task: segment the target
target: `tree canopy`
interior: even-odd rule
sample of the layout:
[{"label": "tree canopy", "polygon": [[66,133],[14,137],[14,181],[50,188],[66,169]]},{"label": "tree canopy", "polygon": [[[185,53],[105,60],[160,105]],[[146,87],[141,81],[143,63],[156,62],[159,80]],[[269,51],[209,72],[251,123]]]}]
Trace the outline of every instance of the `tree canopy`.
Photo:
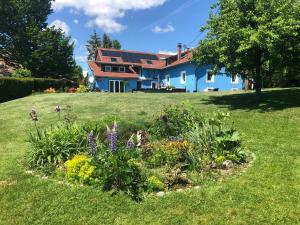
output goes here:
[{"label": "tree canopy", "polygon": [[73,58],[73,53],[74,47],[70,40],[71,38],[67,36],[60,30],[56,30],[53,28],[47,28],[47,16],[52,13],[51,4],[53,0],[0,0],[0,57],[4,59],[8,64],[11,62],[15,62],[32,71],[33,76],[42,77],[51,77],[55,78],[62,77],[72,78],[74,71],[76,68],[76,64]]},{"label": "tree canopy", "polygon": [[104,33],[101,39],[100,37],[94,29],[94,31],[92,35],[91,35],[89,40],[87,42],[86,49],[87,47],[88,55],[88,60],[92,60],[95,59],[95,54],[98,48],[101,47],[106,48],[121,49],[121,43],[117,40],[111,40],[108,34]]},{"label": "tree canopy", "polygon": [[194,54],[194,61],[200,64],[211,64],[215,73],[225,66],[227,72],[233,74],[240,74],[248,78],[254,78],[257,93],[261,92],[263,76],[271,76],[271,74],[282,73],[289,74],[289,76],[299,76],[299,63],[300,47],[299,49],[300,37],[300,13],[299,0],[219,0],[217,4],[212,5],[209,19],[206,25],[201,28],[201,32],[207,32],[206,38],[200,41],[199,45]]}]

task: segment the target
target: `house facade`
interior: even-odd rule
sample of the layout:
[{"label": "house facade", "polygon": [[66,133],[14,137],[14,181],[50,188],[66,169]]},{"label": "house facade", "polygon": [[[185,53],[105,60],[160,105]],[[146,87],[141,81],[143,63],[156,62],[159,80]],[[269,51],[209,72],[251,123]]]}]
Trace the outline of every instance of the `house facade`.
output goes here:
[{"label": "house facade", "polygon": [[133,51],[99,48],[96,53],[95,60],[89,61],[89,76],[94,77],[94,87],[99,90],[105,92],[128,92],[133,90],[146,89],[162,89],[171,88],[182,89],[188,92],[196,92],[214,90],[239,90],[243,88],[243,81],[238,75],[229,76],[225,74],[225,69],[218,74],[213,74],[210,69],[209,65],[197,66],[191,61],[192,53],[190,50],[182,51],[182,45],[178,43],[178,51],[176,55],[159,54]]}]

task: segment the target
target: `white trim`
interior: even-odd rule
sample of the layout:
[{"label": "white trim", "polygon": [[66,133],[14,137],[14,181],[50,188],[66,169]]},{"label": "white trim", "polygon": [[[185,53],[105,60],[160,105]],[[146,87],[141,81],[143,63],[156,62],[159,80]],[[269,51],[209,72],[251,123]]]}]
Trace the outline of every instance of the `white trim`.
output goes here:
[{"label": "white trim", "polygon": [[[108,65],[105,65],[105,72],[111,72],[112,71],[112,67]],[[109,68],[109,69],[108,70],[108,68]]]},{"label": "white trim", "polygon": [[206,83],[214,83],[215,81],[215,75],[213,74],[210,81],[209,79],[208,81],[208,73],[213,71],[207,70],[206,75]]},{"label": "white trim", "polygon": [[[121,66],[120,68],[119,66],[119,72],[125,72],[125,66]],[[123,70],[124,71],[121,71],[121,67]]]},{"label": "white trim", "polygon": [[151,89],[153,89],[152,86],[152,84],[155,84],[155,89],[159,88],[157,87],[158,85],[157,81],[151,81]]},{"label": "white trim", "polygon": [[[186,71],[182,71],[180,74],[180,83],[182,84],[186,84]],[[183,79],[183,73],[185,75],[185,79]]]},{"label": "white trim", "polygon": [[[238,75],[232,75],[231,78],[231,84],[238,84],[239,83],[239,79]],[[234,82],[233,83],[232,76],[236,76],[236,78]]]},{"label": "white trim", "polygon": [[[171,84],[171,79],[169,74],[168,74],[164,76],[166,77],[165,78],[166,82],[165,81],[166,85],[166,86],[170,86]],[[169,79],[169,83],[168,81]]]},{"label": "white trim", "polygon": [[[121,82],[123,82],[123,86],[124,90],[123,92],[125,93],[126,92],[126,88],[124,84],[124,80],[109,80],[109,92],[112,93],[123,93],[120,91],[121,89]],[[113,82],[114,83],[114,87],[113,90],[114,88],[113,92],[111,92],[110,87],[110,82]],[[116,82],[119,82],[119,88],[119,92],[116,92]]]}]

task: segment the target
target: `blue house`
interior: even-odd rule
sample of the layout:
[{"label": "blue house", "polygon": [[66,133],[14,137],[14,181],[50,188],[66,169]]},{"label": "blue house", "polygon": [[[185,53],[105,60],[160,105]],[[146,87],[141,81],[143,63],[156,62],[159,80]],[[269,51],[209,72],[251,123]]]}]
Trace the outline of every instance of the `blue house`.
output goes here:
[{"label": "blue house", "polygon": [[218,74],[212,74],[209,65],[197,66],[191,61],[192,53],[190,50],[182,51],[182,45],[178,43],[178,51],[177,55],[160,54],[123,50],[100,48],[97,50],[95,60],[89,61],[90,75],[95,78],[95,88],[104,92],[125,92],[142,89],[164,89],[173,88],[185,90],[187,92],[195,92],[215,90],[239,90],[243,88],[243,81],[240,76],[235,75],[229,76],[225,74],[225,69]]}]

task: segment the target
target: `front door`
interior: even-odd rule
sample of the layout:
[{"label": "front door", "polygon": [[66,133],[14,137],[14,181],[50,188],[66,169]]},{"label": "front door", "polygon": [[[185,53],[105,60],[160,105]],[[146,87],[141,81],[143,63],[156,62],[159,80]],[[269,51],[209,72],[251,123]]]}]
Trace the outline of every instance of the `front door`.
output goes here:
[{"label": "front door", "polygon": [[124,81],[114,80],[110,80],[109,83],[109,92],[116,93],[121,93],[125,92],[125,88]]},{"label": "front door", "polygon": [[152,80],[151,85],[152,90],[153,89],[157,89],[157,82],[153,82]]}]

